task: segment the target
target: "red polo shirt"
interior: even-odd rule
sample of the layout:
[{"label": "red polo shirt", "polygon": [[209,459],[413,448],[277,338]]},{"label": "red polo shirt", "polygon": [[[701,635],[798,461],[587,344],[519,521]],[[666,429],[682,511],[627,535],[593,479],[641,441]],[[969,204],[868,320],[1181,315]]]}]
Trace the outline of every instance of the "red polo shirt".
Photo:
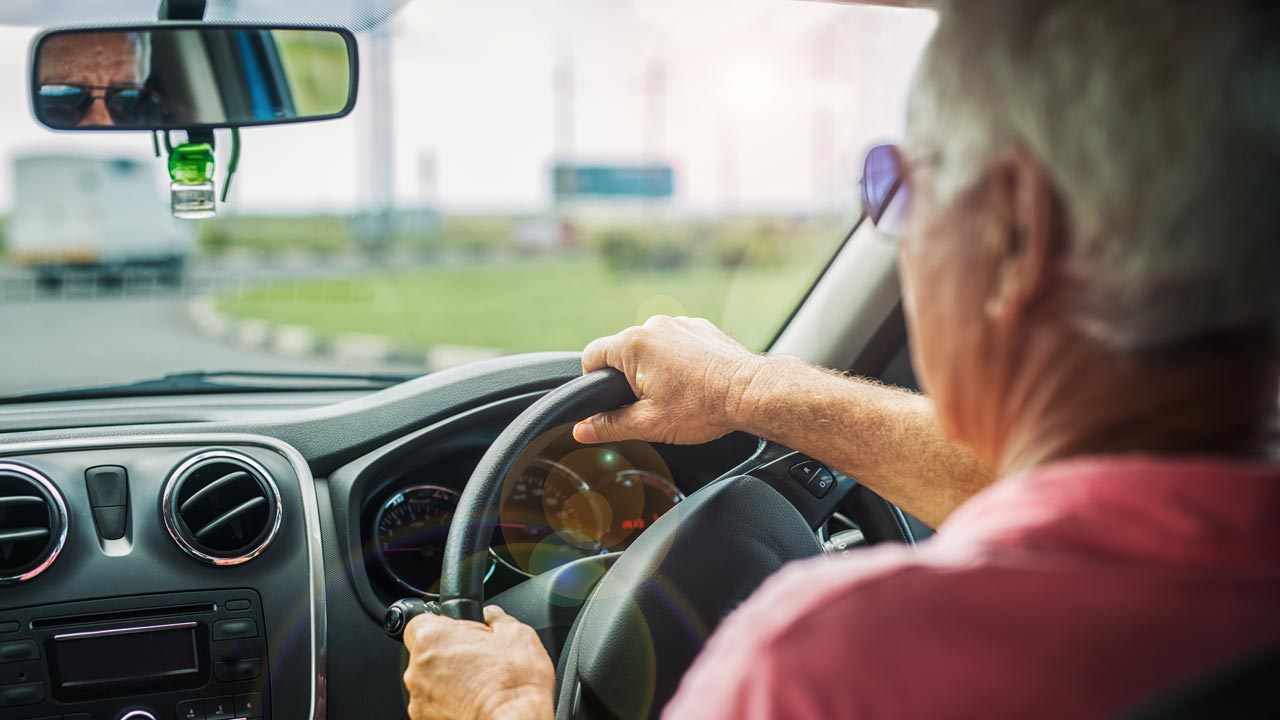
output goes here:
[{"label": "red polo shirt", "polygon": [[1280,641],[1280,465],[1140,457],[1094,458],[1070,460],[1001,480],[959,508],[918,551],[883,546],[839,558],[819,558],[786,567],[723,623],[683,682],[663,716],[668,719],[863,718],[1083,718],[1111,715]]}]

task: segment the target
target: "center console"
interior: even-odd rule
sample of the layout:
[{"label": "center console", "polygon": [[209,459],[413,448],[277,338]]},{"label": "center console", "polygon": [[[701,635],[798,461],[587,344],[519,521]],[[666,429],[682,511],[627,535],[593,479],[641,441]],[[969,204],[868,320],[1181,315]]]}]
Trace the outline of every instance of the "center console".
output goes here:
[{"label": "center console", "polygon": [[324,718],[324,602],[314,488],[306,465],[292,448],[268,438],[217,436],[217,443],[197,437],[0,446],[0,720],[248,720]]},{"label": "center console", "polygon": [[42,697],[21,711],[34,717],[87,715],[114,718],[140,713],[139,718],[173,716],[181,720],[266,719],[269,715],[269,664],[260,596],[250,589],[171,594],[71,603],[25,609],[9,615],[20,627],[0,643],[0,675],[15,682],[0,686],[0,702]]}]

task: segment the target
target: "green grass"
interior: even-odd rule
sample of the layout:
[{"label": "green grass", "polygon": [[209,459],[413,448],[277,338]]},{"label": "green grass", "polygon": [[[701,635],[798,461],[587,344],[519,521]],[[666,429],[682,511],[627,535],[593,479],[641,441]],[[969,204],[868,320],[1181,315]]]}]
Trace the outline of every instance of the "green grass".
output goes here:
[{"label": "green grass", "polygon": [[764,349],[808,288],[818,269],[807,264],[767,269],[748,268],[731,272],[701,265],[674,271],[612,273],[594,259],[401,271],[351,279],[299,281],[269,285],[219,299],[220,307],[232,315],[310,327],[322,334],[363,333],[388,336],[404,347],[425,348],[439,344],[473,345],[499,348],[506,352],[550,350],[580,350],[589,340],[618,331],[655,314],[706,316],[753,349]]},{"label": "green grass", "polygon": [[[288,252],[299,252],[324,255],[361,250],[357,240],[357,220],[349,215],[319,215],[305,216],[272,216],[232,215],[199,221],[201,249],[205,254],[216,255],[232,250],[251,251],[263,255],[273,255]],[[435,231],[400,231],[395,233],[390,244],[394,247],[421,248],[429,246],[435,249],[479,256],[514,248],[514,228],[521,216],[473,215],[450,214],[439,217]]]},{"label": "green grass", "polygon": [[302,251],[316,253],[335,253],[351,248],[351,221],[346,217],[321,215],[297,217],[277,216],[231,216],[199,221],[201,247],[206,254],[216,255],[231,249],[250,250],[263,255],[269,255],[290,251]]}]

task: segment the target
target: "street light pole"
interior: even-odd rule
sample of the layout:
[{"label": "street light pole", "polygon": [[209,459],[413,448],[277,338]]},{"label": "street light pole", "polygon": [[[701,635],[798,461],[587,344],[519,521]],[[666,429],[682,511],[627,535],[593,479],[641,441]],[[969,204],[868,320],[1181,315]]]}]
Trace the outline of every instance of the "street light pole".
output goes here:
[{"label": "street light pole", "polygon": [[392,214],[394,206],[394,125],[392,95],[391,54],[391,30],[387,22],[372,30],[369,36],[369,62],[361,64],[368,69],[368,93],[366,99],[370,112],[366,142],[368,149],[366,164],[369,190],[365,244],[368,251],[374,254],[382,254],[388,249],[392,238]]}]

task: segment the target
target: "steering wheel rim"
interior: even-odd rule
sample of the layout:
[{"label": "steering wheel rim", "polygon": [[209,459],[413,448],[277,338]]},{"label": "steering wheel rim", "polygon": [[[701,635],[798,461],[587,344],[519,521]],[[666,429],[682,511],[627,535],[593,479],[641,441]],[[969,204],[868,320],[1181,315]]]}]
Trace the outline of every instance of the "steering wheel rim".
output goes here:
[{"label": "steering wheel rim", "polygon": [[[815,532],[858,485],[853,479],[824,470],[806,484],[797,481],[797,469],[816,462],[790,449],[763,440],[748,461],[694,493],[656,521],[622,553],[596,571],[562,646],[557,673],[557,717],[656,718],[717,623],[784,564],[822,554]],[[497,436],[477,466],[461,496],[447,539],[443,560],[439,612],[453,618],[483,623],[484,581],[488,550],[497,522],[504,483],[557,431],[588,416],[635,402],[635,394],[623,373],[610,369],[586,374],[552,391],[534,403]],[[552,589],[559,581],[545,577],[541,584]],[[511,600],[512,589],[496,600]],[[636,648],[645,653],[637,666]],[[538,590],[528,583],[517,587]]]},{"label": "steering wheel rim", "polygon": [[551,391],[535,402],[499,434],[482,457],[462,493],[448,533],[444,550],[439,602],[442,614],[453,618],[483,623],[484,583],[489,545],[496,526],[503,482],[522,457],[523,451],[540,436],[556,427],[635,402],[637,398],[625,375],[616,369],[605,369],[586,374]]}]

